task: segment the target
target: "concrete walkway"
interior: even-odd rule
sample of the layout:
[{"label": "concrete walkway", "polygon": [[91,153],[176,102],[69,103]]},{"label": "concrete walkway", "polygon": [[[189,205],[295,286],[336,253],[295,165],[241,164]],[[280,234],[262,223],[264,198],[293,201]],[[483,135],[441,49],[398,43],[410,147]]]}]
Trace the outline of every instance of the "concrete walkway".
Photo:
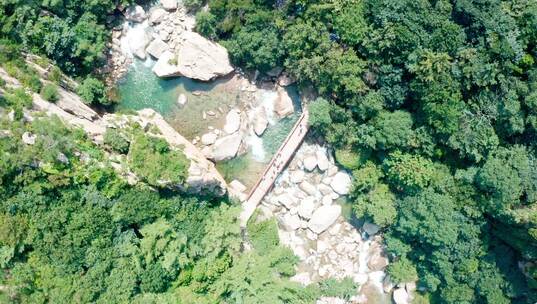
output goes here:
[{"label": "concrete walkway", "polygon": [[240,215],[240,221],[241,227],[245,227],[249,219],[254,212],[257,206],[272,187],[276,179],[292,158],[304,139],[309,128],[308,123],[309,115],[307,107],[303,107],[303,112],[291,131],[278,150],[274,155],[272,159],[265,169],[262,175],[252,189],[247,198],[242,205],[242,211]]}]

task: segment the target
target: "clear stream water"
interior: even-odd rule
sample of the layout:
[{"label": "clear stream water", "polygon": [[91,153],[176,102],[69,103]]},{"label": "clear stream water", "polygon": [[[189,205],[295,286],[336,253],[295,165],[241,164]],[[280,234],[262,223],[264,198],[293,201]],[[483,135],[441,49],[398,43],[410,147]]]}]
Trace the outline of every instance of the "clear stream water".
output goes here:
[{"label": "clear stream water", "polygon": [[[158,112],[183,136],[191,140],[208,132],[209,125],[219,129],[223,128],[226,114],[233,108],[244,109],[246,92],[241,90],[242,81],[236,77],[230,76],[222,78],[209,82],[202,82],[182,77],[178,77],[163,79],[156,76],[151,70],[156,61],[149,59],[144,62],[135,58],[127,73],[118,83],[120,102],[116,110],[139,110],[145,108],[151,108]],[[297,88],[291,86],[286,89],[295,103],[295,114],[277,121],[271,114],[272,110],[272,103],[277,94],[272,91],[261,89],[256,91],[258,103],[266,109],[268,114],[269,125],[260,139],[252,133],[246,140],[249,148],[247,153],[231,160],[217,163],[217,168],[228,182],[236,178],[248,187],[253,186],[269,161],[283,141],[300,115],[301,110]],[[187,98],[187,103],[183,106],[178,105],[177,100],[180,94],[184,94]],[[216,114],[203,120],[203,112],[212,112]]]}]

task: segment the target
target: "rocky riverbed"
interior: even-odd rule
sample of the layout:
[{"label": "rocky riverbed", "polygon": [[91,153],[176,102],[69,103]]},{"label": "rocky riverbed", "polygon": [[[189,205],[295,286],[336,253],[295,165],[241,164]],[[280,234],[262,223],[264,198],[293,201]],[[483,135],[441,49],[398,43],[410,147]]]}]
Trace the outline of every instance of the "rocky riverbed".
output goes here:
[{"label": "rocky riverbed", "polygon": [[[327,278],[341,279],[349,276],[360,286],[350,303],[390,303],[390,284],[385,278],[385,269],[388,264],[388,260],[383,250],[382,237],[378,234],[378,226],[366,222],[358,228],[350,224],[343,216],[341,203],[349,192],[351,185],[351,176],[336,166],[330,150],[327,146],[318,143],[304,142],[287,168],[279,177],[274,187],[258,207],[261,218],[276,217],[278,221],[280,241],[291,248],[300,259],[297,275],[292,279],[305,285]],[[318,303],[345,303],[340,299],[324,299]]]}]

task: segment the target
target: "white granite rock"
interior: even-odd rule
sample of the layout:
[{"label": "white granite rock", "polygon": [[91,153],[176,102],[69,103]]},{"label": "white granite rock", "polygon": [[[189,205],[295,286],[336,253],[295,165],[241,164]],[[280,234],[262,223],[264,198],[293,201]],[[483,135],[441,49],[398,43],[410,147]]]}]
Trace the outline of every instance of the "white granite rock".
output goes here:
[{"label": "white granite rock", "polygon": [[317,192],[317,190],[312,184],[307,181],[304,181],[299,184],[299,188],[308,194],[308,195],[315,196]]},{"label": "white granite rock", "polygon": [[152,69],[155,74],[159,77],[172,77],[181,75],[179,66],[177,64],[177,56],[170,51],[164,51],[160,56],[157,62]]},{"label": "white granite rock", "polygon": [[[230,63],[227,50],[220,45],[207,39],[196,33],[187,31],[180,36],[182,40],[178,49],[178,63],[177,70],[180,75],[186,77],[203,81],[208,81],[217,77],[226,75],[230,73],[234,70]],[[163,75],[158,77],[174,76],[175,74],[170,75]]]},{"label": "white granite rock", "polygon": [[325,152],[321,150],[318,150],[316,153],[317,167],[318,165],[319,170],[324,171],[328,169],[329,165],[329,161],[327,156]]},{"label": "white granite rock", "polygon": [[224,131],[229,134],[236,133],[234,132],[238,131],[241,123],[241,120],[240,111],[236,110],[237,109],[232,109],[226,116],[226,122],[224,127]]},{"label": "white granite rock", "polygon": [[217,139],[217,135],[212,132],[208,133],[207,133],[201,136],[201,140],[202,144],[206,145],[210,145],[214,143],[215,143],[216,139]]},{"label": "white granite rock", "polygon": [[158,24],[162,22],[167,14],[167,13],[164,9],[160,8],[156,8],[150,12],[149,22],[152,24]]},{"label": "white granite rock", "polygon": [[331,205],[327,206],[321,206],[313,213],[311,218],[308,224],[309,229],[310,229],[314,232],[319,234],[323,232],[333,224],[334,224],[337,219],[341,213],[341,207],[338,205]]},{"label": "white granite rock", "polygon": [[239,192],[243,192],[247,190],[247,187],[239,181],[238,180],[234,180],[229,183],[229,186]]},{"label": "white granite rock", "polygon": [[295,170],[297,171],[292,171],[290,175],[290,180],[291,182],[296,184],[301,182],[304,180],[305,174],[302,170]]},{"label": "white granite rock", "polygon": [[289,213],[287,213],[283,216],[282,220],[282,224],[287,231],[293,231],[299,228],[300,228],[300,219],[297,214],[293,215]]},{"label": "white granite rock", "polygon": [[313,213],[315,206],[315,201],[313,198],[309,197],[301,201],[298,209],[298,213],[301,217],[306,219],[310,219]]},{"label": "white granite rock", "polygon": [[408,304],[409,302],[409,296],[405,289],[403,288],[397,288],[399,289],[395,289],[393,293],[393,300],[395,303],[396,304]]},{"label": "white granite rock", "polygon": [[317,158],[314,156],[309,156],[305,158],[304,157],[303,164],[305,169],[310,172],[314,170],[317,165]]},{"label": "white granite rock", "polygon": [[253,125],[254,131],[259,137],[263,134],[266,129],[268,125],[268,121],[266,113],[263,107],[261,107],[255,114],[255,116],[253,120]]},{"label": "white granite rock", "polygon": [[28,145],[34,145],[36,140],[37,136],[28,132],[24,132],[22,136],[22,142]]},{"label": "white granite rock", "polygon": [[343,172],[338,172],[333,178],[333,179],[330,185],[335,192],[341,195],[345,195],[349,193],[350,188],[351,184],[351,179],[349,175]]},{"label": "white granite rock", "polygon": [[152,41],[146,49],[146,52],[152,56],[158,59],[163,53],[169,50],[169,48],[168,44],[157,38]]},{"label": "white granite rock", "polygon": [[276,98],[274,106],[274,109],[278,117],[282,118],[290,115],[294,113],[294,109],[293,102],[291,98],[285,89],[281,87],[278,87],[278,98]]},{"label": "white granite rock", "polygon": [[162,6],[165,10],[172,11],[176,10],[178,6],[178,1],[176,0],[160,0],[160,2]]},{"label": "white granite rock", "polygon": [[230,159],[234,157],[237,153],[242,142],[242,137],[238,134],[233,134],[217,139],[214,144],[212,154],[210,158],[216,161],[220,161]]}]

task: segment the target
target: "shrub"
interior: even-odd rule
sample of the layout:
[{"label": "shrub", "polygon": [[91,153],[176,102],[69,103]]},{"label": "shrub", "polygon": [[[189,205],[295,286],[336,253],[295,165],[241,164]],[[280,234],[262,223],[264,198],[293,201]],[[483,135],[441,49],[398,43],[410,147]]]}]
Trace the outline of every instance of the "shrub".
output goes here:
[{"label": "shrub", "polygon": [[124,154],[128,153],[130,144],[128,140],[123,136],[119,130],[111,128],[108,128],[105,133],[104,136],[104,144],[108,145],[112,150],[119,153]]},{"label": "shrub", "polygon": [[196,10],[202,6],[203,2],[202,0],[183,0],[183,3],[188,10]]},{"label": "shrub", "polygon": [[208,38],[214,39],[217,35],[216,34],[216,20],[214,15],[209,12],[205,12],[201,11],[196,14],[196,21],[195,30],[202,35]]},{"label": "shrub", "polygon": [[40,94],[46,100],[50,102],[55,102],[59,100],[59,96],[58,89],[56,85],[51,83],[49,83],[42,87]]},{"label": "shrub", "polygon": [[56,66],[53,66],[50,72],[48,73],[47,78],[48,80],[53,82],[59,85],[62,79],[62,73],[60,69]]},{"label": "shrub", "polygon": [[405,258],[402,258],[390,264],[389,265],[387,271],[390,276],[391,281],[395,283],[395,284],[411,282],[415,281],[418,277],[416,267],[412,263],[412,262]]},{"label": "shrub", "polygon": [[171,150],[167,144],[163,139],[157,138],[149,137],[142,133],[135,137],[131,144],[129,152],[129,163],[133,171],[140,177],[144,179],[150,184],[156,186],[162,186],[162,182],[174,184],[181,184],[186,180],[189,161],[182,152]]},{"label": "shrub", "polygon": [[332,278],[322,281],[319,285],[322,296],[333,297],[339,297],[348,300],[357,293],[357,286],[351,278],[347,277],[342,280],[338,281],[338,280]]},{"label": "shrub", "polygon": [[79,86],[77,89],[78,94],[86,104],[95,104],[110,105],[110,101],[108,99],[106,95],[106,88],[103,82],[95,78],[91,77],[87,77]]},{"label": "shrub", "polygon": [[252,243],[254,248],[262,255],[270,251],[279,245],[279,239],[278,235],[277,224],[274,218],[258,222],[257,223],[255,217],[248,222],[247,228],[249,237]]}]

